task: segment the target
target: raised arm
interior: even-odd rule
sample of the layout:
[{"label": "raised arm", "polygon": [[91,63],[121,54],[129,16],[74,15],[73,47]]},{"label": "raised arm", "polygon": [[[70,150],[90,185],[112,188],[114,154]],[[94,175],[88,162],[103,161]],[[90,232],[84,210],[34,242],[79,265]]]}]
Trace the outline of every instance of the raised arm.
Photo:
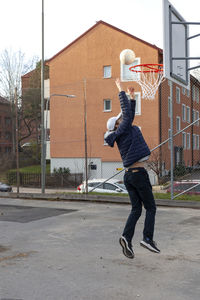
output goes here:
[{"label": "raised arm", "polygon": [[123,119],[128,119],[130,118],[132,114],[131,115],[129,101],[126,95],[125,91],[123,91],[121,84],[121,82],[119,78],[117,78],[115,82],[117,87],[119,91],[119,97],[120,103],[122,114],[122,119],[125,120]]},{"label": "raised arm", "polygon": [[116,79],[116,85],[119,91],[119,97],[122,114],[122,120],[120,124],[116,130],[115,132],[118,136],[122,134],[128,127],[132,125],[132,114],[130,104],[130,102],[127,97],[126,93],[122,89],[121,83],[119,79]]},{"label": "raised arm", "polygon": [[136,100],[134,100],[135,96],[135,91],[133,87],[128,87],[127,90],[127,92],[130,97],[130,106],[132,117],[131,115],[132,119],[132,123],[133,122],[135,115]]}]

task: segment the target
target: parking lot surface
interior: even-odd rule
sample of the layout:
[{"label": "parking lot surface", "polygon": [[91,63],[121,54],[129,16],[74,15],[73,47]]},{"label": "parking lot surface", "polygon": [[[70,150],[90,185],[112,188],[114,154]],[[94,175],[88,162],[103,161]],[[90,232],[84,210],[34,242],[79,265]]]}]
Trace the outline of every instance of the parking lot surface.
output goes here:
[{"label": "parking lot surface", "polygon": [[135,257],[132,261],[124,256],[118,241],[130,209],[130,205],[86,203],[80,202],[57,202],[32,200],[6,199],[0,198],[0,300],[113,300],[145,299],[150,300],[199,300],[200,294],[199,278],[200,274],[200,249],[199,245],[200,227],[200,209],[158,207],[156,219],[155,238],[161,251],[160,255],[150,252],[139,245],[142,235],[144,216],[144,212],[137,225],[133,243]]}]

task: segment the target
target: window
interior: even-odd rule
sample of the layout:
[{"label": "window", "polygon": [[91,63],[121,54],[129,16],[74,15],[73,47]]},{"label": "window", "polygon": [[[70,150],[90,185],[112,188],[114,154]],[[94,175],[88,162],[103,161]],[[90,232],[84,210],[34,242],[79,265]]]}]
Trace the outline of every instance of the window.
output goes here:
[{"label": "window", "polygon": [[181,130],[181,120],[179,116],[177,116],[176,119],[176,130],[179,131]]},{"label": "window", "polygon": [[190,90],[188,88],[186,91],[187,97],[190,97]]},{"label": "window", "polygon": [[195,101],[195,85],[193,85],[192,88],[192,100]]},{"label": "window", "polygon": [[[89,187],[94,188],[94,187],[97,187],[97,185],[99,185],[98,187],[98,189],[103,189],[103,184],[100,184],[100,182],[94,182],[94,183],[91,182],[91,183],[90,182],[88,184]],[[100,184],[100,185],[99,184]]]},{"label": "window", "polygon": [[188,105],[186,108],[186,120],[189,124],[190,122],[190,108]]},{"label": "window", "polygon": [[[136,81],[139,76],[140,79],[140,73],[130,71],[129,69],[132,65],[133,66],[140,64],[140,59],[138,58],[137,57],[133,63],[129,65],[125,65],[121,63],[121,80],[124,81]],[[136,70],[140,68],[139,67],[137,68],[136,69]]]},{"label": "window", "polygon": [[104,189],[111,190],[116,190],[117,188],[117,187],[109,183],[105,183],[104,185]]},{"label": "window", "polygon": [[199,89],[200,88],[196,87],[196,100],[198,104],[199,102]]},{"label": "window", "polygon": [[104,138],[105,138],[106,131],[103,136],[103,141],[104,141],[103,145],[106,146],[108,146],[108,144],[105,140]]},{"label": "window", "polygon": [[5,123],[6,127],[10,126],[11,124],[11,118],[5,117]]},{"label": "window", "polygon": [[196,114],[194,109],[193,108],[192,115],[192,121],[193,123],[196,119],[195,120]]},{"label": "window", "polygon": [[11,151],[11,147],[5,147],[5,153],[10,153]]},{"label": "window", "polygon": [[[196,111],[196,120],[200,119],[199,118],[199,113],[200,112]],[[197,120],[196,125],[199,126],[199,121],[198,122]]]},{"label": "window", "polygon": [[179,103],[180,103],[180,88],[178,87],[176,87],[176,102]]},{"label": "window", "polygon": [[7,140],[11,140],[11,133],[9,132],[5,132],[5,139]]},{"label": "window", "polygon": [[196,136],[197,135],[193,134],[193,150],[197,149],[196,148]]},{"label": "window", "polygon": [[135,94],[136,106],[135,114],[137,115],[141,115],[141,93],[140,92],[136,92]]},{"label": "window", "polygon": [[199,150],[199,135],[196,135],[196,149]]},{"label": "window", "polygon": [[182,94],[185,95],[186,93],[186,88],[182,87]]},{"label": "window", "polygon": [[187,133],[187,149],[190,149],[190,133]]},{"label": "window", "polygon": [[103,69],[104,74],[103,72],[104,79],[105,78],[111,78],[111,66],[104,66]]},{"label": "window", "polygon": [[108,112],[109,111],[110,113],[111,109],[111,100],[109,99],[104,99],[104,112]]},{"label": "window", "polygon": [[183,149],[186,149],[186,134],[184,131],[182,134],[182,141]]},{"label": "window", "polygon": [[[141,115],[141,93],[139,92],[135,92],[135,98],[136,102],[135,115]],[[130,99],[129,95],[127,94],[128,99]]]},{"label": "window", "polygon": [[186,108],[185,104],[182,104],[182,120],[185,121],[186,121]]}]

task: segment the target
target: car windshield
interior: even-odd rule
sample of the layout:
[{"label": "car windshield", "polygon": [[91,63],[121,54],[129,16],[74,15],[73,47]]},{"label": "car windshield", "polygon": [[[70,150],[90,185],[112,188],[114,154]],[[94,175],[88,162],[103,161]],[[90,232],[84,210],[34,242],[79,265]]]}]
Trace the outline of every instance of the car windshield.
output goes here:
[{"label": "car windshield", "polygon": [[[90,182],[89,181],[88,186],[92,188],[97,187],[97,185],[99,189],[103,189],[103,184],[102,184],[99,182]],[[99,185],[100,186],[98,186],[98,185]]]},{"label": "car windshield", "polygon": [[121,189],[126,190],[126,188],[124,184],[122,183],[115,183],[116,185],[117,186]]}]

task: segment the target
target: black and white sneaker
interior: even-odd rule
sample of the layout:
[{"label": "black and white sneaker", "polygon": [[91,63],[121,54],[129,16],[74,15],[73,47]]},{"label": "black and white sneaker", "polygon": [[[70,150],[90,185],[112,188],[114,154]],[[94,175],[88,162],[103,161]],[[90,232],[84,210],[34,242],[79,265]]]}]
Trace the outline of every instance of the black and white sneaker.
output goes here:
[{"label": "black and white sneaker", "polygon": [[148,249],[149,250],[156,253],[160,253],[160,251],[157,247],[157,246],[156,242],[147,238],[144,238],[140,243],[141,246]]},{"label": "black and white sneaker", "polygon": [[127,257],[132,259],[134,258],[134,254],[131,243],[127,241],[125,237],[123,236],[121,236],[119,240],[120,245],[122,246],[123,254]]}]

